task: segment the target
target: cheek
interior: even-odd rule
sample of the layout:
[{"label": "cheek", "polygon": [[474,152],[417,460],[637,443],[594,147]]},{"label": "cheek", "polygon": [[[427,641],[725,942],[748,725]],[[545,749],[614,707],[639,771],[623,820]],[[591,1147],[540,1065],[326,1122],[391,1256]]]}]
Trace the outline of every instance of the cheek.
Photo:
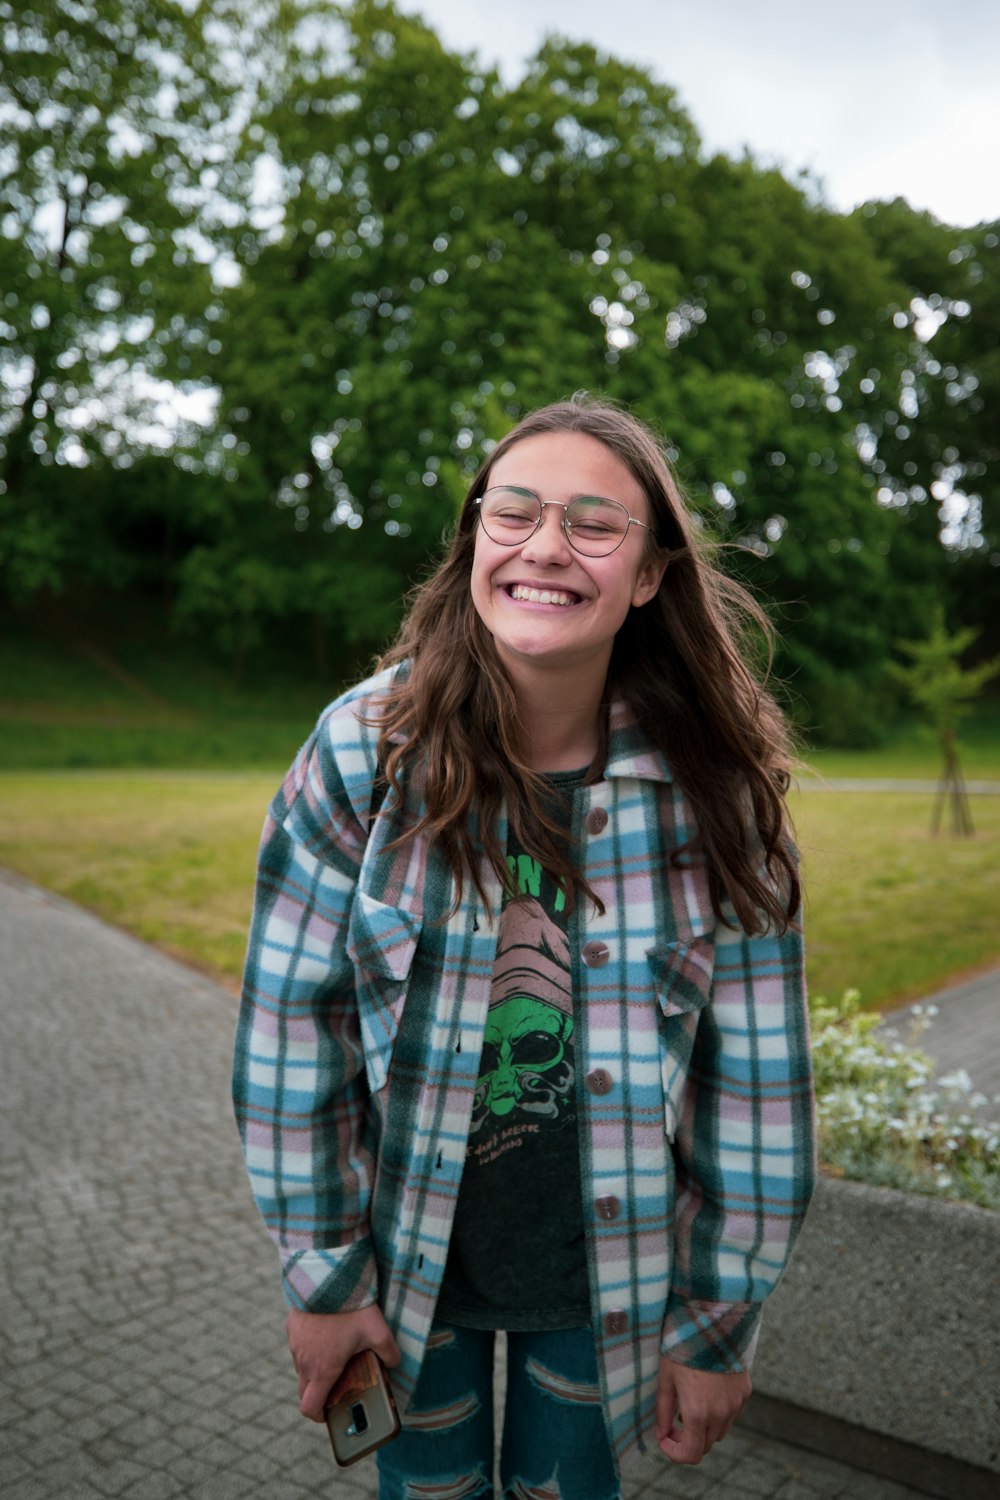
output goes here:
[{"label": "cheek", "polygon": [[641,581],[641,570],[633,566],[619,569],[615,577],[607,579],[603,591],[609,600],[613,600],[616,610],[620,612],[623,621],[632,605]]},{"label": "cheek", "polygon": [[486,623],[491,594],[491,577],[492,569],[490,561],[486,554],[487,550],[481,546],[481,530],[477,534],[470,578],[470,588],[474,606],[481,619]]}]

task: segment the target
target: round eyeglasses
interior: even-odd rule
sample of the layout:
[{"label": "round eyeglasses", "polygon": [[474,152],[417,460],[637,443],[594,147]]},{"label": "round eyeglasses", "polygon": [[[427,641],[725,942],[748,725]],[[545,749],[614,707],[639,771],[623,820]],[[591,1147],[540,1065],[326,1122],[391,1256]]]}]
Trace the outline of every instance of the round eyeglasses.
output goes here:
[{"label": "round eyeglasses", "polygon": [[619,502],[598,496],[581,496],[567,504],[544,502],[531,490],[510,486],[498,486],[489,489],[473,502],[478,508],[482,527],[491,540],[501,545],[515,546],[524,544],[542,524],[545,506],[555,505],[564,510],[562,527],[571,546],[582,555],[596,557],[609,555],[621,545],[633,525],[650,529],[646,524],[631,516],[626,507]]}]

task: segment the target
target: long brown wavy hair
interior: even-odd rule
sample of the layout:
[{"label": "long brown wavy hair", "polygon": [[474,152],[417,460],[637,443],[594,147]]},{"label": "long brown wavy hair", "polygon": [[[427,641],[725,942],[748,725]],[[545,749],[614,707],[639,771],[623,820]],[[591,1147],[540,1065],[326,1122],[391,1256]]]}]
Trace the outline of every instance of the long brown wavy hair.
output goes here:
[{"label": "long brown wavy hair", "polygon": [[529,766],[527,740],[512,687],[473,603],[470,584],[477,518],[473,501],[487,489],[493,464],[519,441],[540,433],[579,432],[599,440],[627,466],[647,497],[654,523],[646,539],[650,557],[670,561],[656,596],[642,607],[631,609],[615,639],[604,696],[601,740],[587,779],[600,779],[607,748],[607,706],[613,694],[623,696],[649,741],[666,755],[673,777],[692,803],[717,917],[727,897],[745,931],[784,930],[799,908],[800,886],[784,800],[792,754],[784,715],[750,664],[752,636],[766,643],[768,668],[774,636],[769,621],[749,594],[711,562],[711,549],[693,525],[669,463],[653,432],[630,412],[581,394],[526,415],[494,448],[472,482],[443,562],[413,593],[399,634],[379,665],[403,664],[378,711],[380,766],[398,796],[403,775],[417,777],[426,809],[397,842],[421,835],[438,842],[455,877],[458,903],[467,877],[487,904],[478,864],[483,850],[505,888],[508,880],[506,854],[495,834],[496,816],[503,802],[517,839],[568,892],[595,900],[546,804],[544,779]]}]

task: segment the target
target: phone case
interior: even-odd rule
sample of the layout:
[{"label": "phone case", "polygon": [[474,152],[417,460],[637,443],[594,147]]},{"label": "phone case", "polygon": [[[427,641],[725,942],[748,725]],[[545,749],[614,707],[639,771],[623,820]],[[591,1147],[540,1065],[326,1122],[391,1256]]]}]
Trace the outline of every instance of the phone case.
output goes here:
[{"label": "phone case", "polygon": [[370,1349],[352,1356],[329,1395],[325,1416],[335,1459],[339,1467],[348,1467],[395,1437],[400,1429],[400,1420],[384,1368],[378,1356]]}]

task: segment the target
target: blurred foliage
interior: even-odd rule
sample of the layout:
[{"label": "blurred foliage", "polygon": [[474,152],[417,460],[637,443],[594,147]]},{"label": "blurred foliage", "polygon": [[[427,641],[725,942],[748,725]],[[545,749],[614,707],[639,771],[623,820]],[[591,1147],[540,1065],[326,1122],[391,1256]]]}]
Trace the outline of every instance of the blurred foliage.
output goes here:
[{"label": "blurred foliage", "polygon": [[[673,90],[638,67],[552,37],[513,86],[471,57],[448,52],[428,25],[375,0],[339,5],[318,1],[0,0],[6,66],[0,81],[0,180],[9,206],[1,225],[0,587],[18,604],[90,582],[160,594],[178,627],[203,633],[243,665],[279,634],[326,672],[375,650],[396,625],[404,591],[426,568],[488,446],[529,408],[583,387],[625,401],[662,433],[707,533],[732,546],[722,556],[771,601],[783,642],[777,666],[801,720],[835,742],[877,740],[899,697],[887,668],[899,636],[917,636],[936,602],[964,625],[998,628],[997,437],[987,415],[1000,383],[997,228],[951,229],[897,201],[834,214],[808,179],[795,184],[754,162],[707,155]],[[189,418],[158,381],[203,398],[204,426]]]},{"label": "blurred foliage", "polygon": [[891,663],[892,673],[905,686],[914,705],[922,710],[942,741],[952,738],[960,720],[968,715],[974,701],[981,693],[986,684],[1000,673],[1000,658],[968,668],[962,666],[962,656],[973,645],[978,633],[970,628],[949,634],[945,625],[943,611],[938,607],[933,614],[930,632],[926,639],[899,641],[899,647],[909,659],[908,664]]}]

